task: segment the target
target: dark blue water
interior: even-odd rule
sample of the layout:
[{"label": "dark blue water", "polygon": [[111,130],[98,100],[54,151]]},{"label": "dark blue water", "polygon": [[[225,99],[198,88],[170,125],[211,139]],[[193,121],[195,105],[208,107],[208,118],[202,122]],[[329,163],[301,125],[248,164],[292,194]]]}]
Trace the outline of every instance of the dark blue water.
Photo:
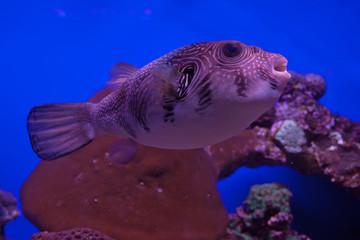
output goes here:
[{"label": "dark blue water", "polygon": [[[0,188],[12,192],[18,197],[21,184],[39,161],[30,146],[25,125],[25,119],[31,107],[44,103],[84,101],[97,90],[103,87],[108,78],[108,71],[114,63],[125,61],[139,67],[174,49],[193,42],[216,40],[237,40],[285,55],[289,61],[289,69],[302,73],[314,72],[324,75],[328,82],[328,91],[320,102],[335,112],[360,121],[359,105],[360,73],[360,30],[360,1],[303,1],[254,1],[224,0],[220,1],[188,0],[165,1],[65,0],[60,1],[44,0],[33,1],[1,0],[0,5],[0,58],[1,148]],[[293,206],[295,217],[294,228],[317,239],[332,239],[353,224],[360,224],[350,207],[356,202],[341,189],[318,177],[306,178],[289,169],[279,168],[241,169],[225,181],[218,183],[225,204],[229,211],[234,211],[235,206],[240,205],[252,184],[279,181],[289,185],[294,194]],[[27,239],[37,230],[22,217],[6,227],[8,237],[15,239]],[[329,238],[322,238],[330,231]]]}]

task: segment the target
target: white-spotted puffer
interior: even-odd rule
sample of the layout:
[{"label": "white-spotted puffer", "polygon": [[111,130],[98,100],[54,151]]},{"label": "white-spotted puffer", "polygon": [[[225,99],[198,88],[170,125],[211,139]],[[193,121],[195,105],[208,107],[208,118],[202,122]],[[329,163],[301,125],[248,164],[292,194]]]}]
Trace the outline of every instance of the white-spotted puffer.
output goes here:
[{"label": "white-spotted puffer", "polygon": [[115,91],[97,103],[73,103],[47,104],[35,107],[31,111],[27,120],[28,131],[33,149],[42,160],[51,160],[67,154],[89,143],[99,134],[109,134],[129,137],[141,144],[160,148],[179,149],[193,149],[220,142],[237,134],[255,120],[278,100],[290,76],[287,70],[287,59],[278,54],[267,52],[257,47],[246,45],[238,41],[215,41],[211,42],[196,43],[175,50],[139,69],[127,63],[116,64],[110,71],[110,81],[106,84]]}]

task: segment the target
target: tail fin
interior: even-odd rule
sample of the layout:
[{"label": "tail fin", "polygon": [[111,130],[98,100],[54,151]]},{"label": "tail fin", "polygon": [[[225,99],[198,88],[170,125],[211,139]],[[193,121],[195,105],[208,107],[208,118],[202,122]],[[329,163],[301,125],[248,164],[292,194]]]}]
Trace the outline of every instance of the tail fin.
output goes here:
[{"label": "tail fin", "polygon": [[87,106],[92,103],[66,103],[62,104],[47,104],[34,107],[30,112],[27,119],[27,127],[32,147],[36,154],[43,160],[52,160],[70,153],[84,146],[92,141],[95,136],[94,130],[89,121]]}]

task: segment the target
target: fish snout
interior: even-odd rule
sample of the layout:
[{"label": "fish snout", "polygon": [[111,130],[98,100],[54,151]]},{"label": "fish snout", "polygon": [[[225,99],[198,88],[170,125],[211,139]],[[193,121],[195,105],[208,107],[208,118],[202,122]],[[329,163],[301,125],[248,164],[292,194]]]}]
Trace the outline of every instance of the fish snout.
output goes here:
[{"label": "fish snout", "polygon": [[290,73],[287,72],[287,63],[288,63],[287,59],[283,56],[279,54],[273,53],[273,56],[270,61],[272,74],[275,78],[281,82],[281,85],[285,87],[285,86],[290,78],[291,77]]}]

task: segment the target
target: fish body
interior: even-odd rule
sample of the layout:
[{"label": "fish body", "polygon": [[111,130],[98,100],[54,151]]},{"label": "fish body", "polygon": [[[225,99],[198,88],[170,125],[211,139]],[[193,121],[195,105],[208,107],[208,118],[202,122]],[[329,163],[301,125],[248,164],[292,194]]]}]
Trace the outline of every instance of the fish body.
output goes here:
[{"label": "fish body", "polygon": [[44,160],[51,160],[67,154],[87,144],[99,134],[109,134],[129,137],[141,144],[160,148],[181,149],[191,149],[217,143],[238,134],[276,102],[280,96],[291,75],[286,71],[287,60],[279,54],[267,52],[257,47],[249,46],[237,41],[218,41],[212,42],[195,43],[175,50],[139,69],[127,63],[119,63],[110,70],[110,81],[106,84],[112,88],[113,92],[97,103],[77,103],[47,104],[35,107],[30,112],[27,125],[32,146],[37,155]]}]

